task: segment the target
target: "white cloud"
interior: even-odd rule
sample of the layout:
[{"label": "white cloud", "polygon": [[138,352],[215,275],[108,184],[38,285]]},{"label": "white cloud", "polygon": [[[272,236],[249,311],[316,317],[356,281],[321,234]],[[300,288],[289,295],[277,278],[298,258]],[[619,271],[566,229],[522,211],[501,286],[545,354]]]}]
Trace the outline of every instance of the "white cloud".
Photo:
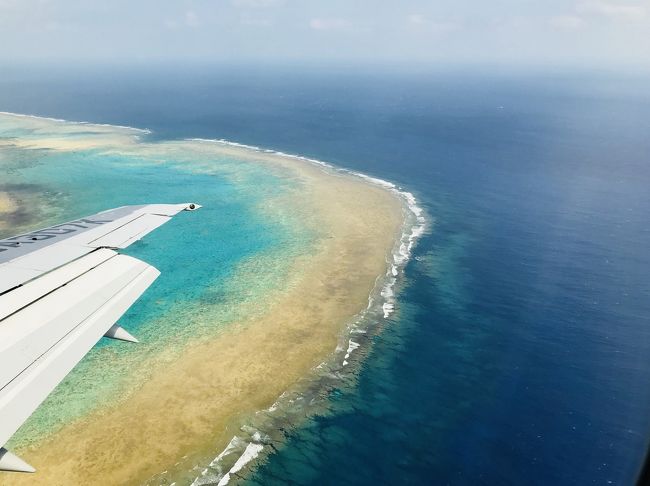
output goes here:
[{"label": "white cloud", "polygon": [[[0,65],[4,59],[26,59],[143,58],[147,57],[173,59],[191,53],[197,57],[214,58],[238,57],[285,59],[324,57],[348,59],[385,59],[487,61],[505,62],[538,59],[542,62],[623,63],[646,67],[650,58],[650,0],[499,0],[495,2],[447,0],[412,0],[397,2],[370,0],[152,0],[140,2],[129,0],[92,1],[82,0],[0,0]],[[136,53],[127,48],[135,43],[141,45]],[[575,42],[566,42],[568,33],[573,33]],[[176,34],[172,44],[164,34]],[[242,36],[236,26],[247,31]],[[203,35],[182,35],[199,32]]]},{"label": "white cloud", "polygon": [[548,22],[551,27],[557,30],[568,31],[574,31],[579,30],[585,27],[596,17],[605,17],[610,19],[631,20],[641,20],[646,18],[648,10],[645,4],[648,0],[641,0],[641,2],[631,3],[628,1],[626,4],[616,0],[583,0],[574,5],[573,13],[564,14],[551,17]]},{"label": "white cloud", "polygon": [[581,17],[576,15],[559,15],[551,18],[549,22],[552,27],[559,30],[572,31],[578,30],[582,28],[585,24],[585,20]]},{"label": "white cloud", "polygon": [[445,34],[459,30],[460,26],[458,23],[449,21],[436,21],[430,20],[425,16],[421,14],[411,14],[407,16],[408,23],[415,29],[425,31],[436,34]]},{"label": "white cloud", "polygon": [[178,28],[178,22],[177,22],[174,20],[169,19],[165,19],[163,22],[163,25],[166,29],[171,30],[177,30]]},{"label": "white cloud", "polygon": [[198,15],[192,10],[190,10],[185,13],[184,21],[185,19],[185,25],[192,28],[198,27],[200,23],[200,21]]},{"label": "white cloud", "polygon": [[253,16],[249,15],[240,15],[240,24],[247,26],[262,27],[273,25],[273,21],[269,18]]},{"label": "white cloud", "polygon": [[411,14],[407,16],[407,20],[412,24],[419,25],[426,23],[426,19],[424,15],[420,14]]},{"label": "white cloud", "polygon": [[163,20],[162,24],[165,29],[175,31],[184,28],[188,28],[193,29],[199,27],[200,23],[201,23],[199,15],[193,10],[189,10],[184,13],[180,15],[176,18],[168,18]]},{"label": "white cloud", "polygon": [[624,3],[600,0],[581,1],[576,7],[576,11],[580,13],[601,15],[610,17],[614,17],[630,19],[643,19],[647,14],[647,7],[639,3]]},{"label": "white cloud", "polygon": [[351,27],[351,23],[347,19],[339,18],[314,18],[309,21],[309,27],[314,30],[324,31],[333,30],[343,30],[347,29]]},{"label": "white cloud", "polygon": [[264,8],[280,6],[284,4],[286,0],[231,0],[231,4],[236,7],[241,8]]},{"label": "white cloud", "polygon": [[19,6],[19,4],[18,0],[0,0],[0,10],[10,10],[15,8]]}]

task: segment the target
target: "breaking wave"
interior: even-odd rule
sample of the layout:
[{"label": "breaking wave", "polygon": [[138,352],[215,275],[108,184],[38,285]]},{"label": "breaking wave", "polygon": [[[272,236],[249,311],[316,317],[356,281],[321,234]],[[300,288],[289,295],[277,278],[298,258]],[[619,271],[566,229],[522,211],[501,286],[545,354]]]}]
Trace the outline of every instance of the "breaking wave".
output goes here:
[{"label": "breaking wave", "polygon": [[413,194],[388,181],[355,171],[336,167],[320,160],[221,139],[192,138],[187,141],[219,144],[290,158],[320,166],[325,170],[360,178],[371,184],[379,186],[393,192],[405,205],[402,233],[389,257],[386,274],[378,278],[375,287],[369,296],[367,308],[353,319],[339,339],[339,343],[333,354],[316,368],[296,386],[282,394],[270,408],[259,411],[243,425],[224,450],[212,460],[207,467],[196,469],[197,476],[191,486],[224,485],[242,477],[238,473],[266,454],[270,454],[282,444],[287,430],[297,425],[307,417],[325,410],[329,393],[342,385],[354,383],[357,366],[369,347],[372,335],[380,331],[385,322],[396,309],[397,303],[396,297],[397,289],[416,242],[427,231],[428,221]]},{"label": "breaking wave", "polygon": [[152,134],[151,130],[132,127],[130,126],[110,124],[81,121],[73,121],[62,119],[28,114],[24,114],[2,111],[0,111],[0,115],[6,115],[21,118],[27,118],[45,120],[76,125],[98,126],[100,127],[117,128],[131,131],[142,134]]}]

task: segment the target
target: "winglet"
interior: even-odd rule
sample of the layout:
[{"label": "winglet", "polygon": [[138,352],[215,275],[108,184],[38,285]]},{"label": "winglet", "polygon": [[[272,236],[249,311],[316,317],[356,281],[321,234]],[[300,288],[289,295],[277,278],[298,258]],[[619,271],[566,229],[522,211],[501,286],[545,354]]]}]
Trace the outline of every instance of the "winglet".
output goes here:
[{"label": "winglet", "polygon": [[35,468],[30,465],[17,456],[13,454],[4,448],[0,448],[0,471],[20,472],[29,473],[33,473],[36,471]]},{"label": "winglet", "polygon": [[129,342],[136,343],[140,342],[138,340],[122,327],[116,324],[114,324],[103,336],[109,338]]}]

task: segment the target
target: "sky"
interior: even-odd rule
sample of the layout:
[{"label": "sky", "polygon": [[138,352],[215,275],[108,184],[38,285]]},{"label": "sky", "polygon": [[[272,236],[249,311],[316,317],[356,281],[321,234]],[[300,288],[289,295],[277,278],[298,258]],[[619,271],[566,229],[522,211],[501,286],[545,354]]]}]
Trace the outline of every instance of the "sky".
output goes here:
[{"label": "sky", "polygon": [[0,0],[0,61],[33,60],[111,61],[176,60],[311,61],[362,61],[367,62],[400,61],[418,63],[497,63],[614,65],[625,64],[650,69],[650,0],[214,0]]}]

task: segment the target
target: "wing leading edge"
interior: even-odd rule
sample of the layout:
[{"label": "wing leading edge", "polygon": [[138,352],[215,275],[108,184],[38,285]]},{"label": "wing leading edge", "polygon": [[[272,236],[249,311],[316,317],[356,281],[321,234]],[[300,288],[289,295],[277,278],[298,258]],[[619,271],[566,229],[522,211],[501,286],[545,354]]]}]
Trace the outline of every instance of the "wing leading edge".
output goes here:
[{"label": "wing leading edge", "polygon": [[[195,204],[126,206],[61,225],[0,241],[0,445],[4,445],[42,402],[96,343],[103,336],[128,341],[138,341],[115,323],[159,275],[158,270],[140,260],[116,253],[115,249],[124,248],[167,221],[180,211],[199,209]],[[0,446],[0,469],[8,471],[34,472],[33,468]]]}]

